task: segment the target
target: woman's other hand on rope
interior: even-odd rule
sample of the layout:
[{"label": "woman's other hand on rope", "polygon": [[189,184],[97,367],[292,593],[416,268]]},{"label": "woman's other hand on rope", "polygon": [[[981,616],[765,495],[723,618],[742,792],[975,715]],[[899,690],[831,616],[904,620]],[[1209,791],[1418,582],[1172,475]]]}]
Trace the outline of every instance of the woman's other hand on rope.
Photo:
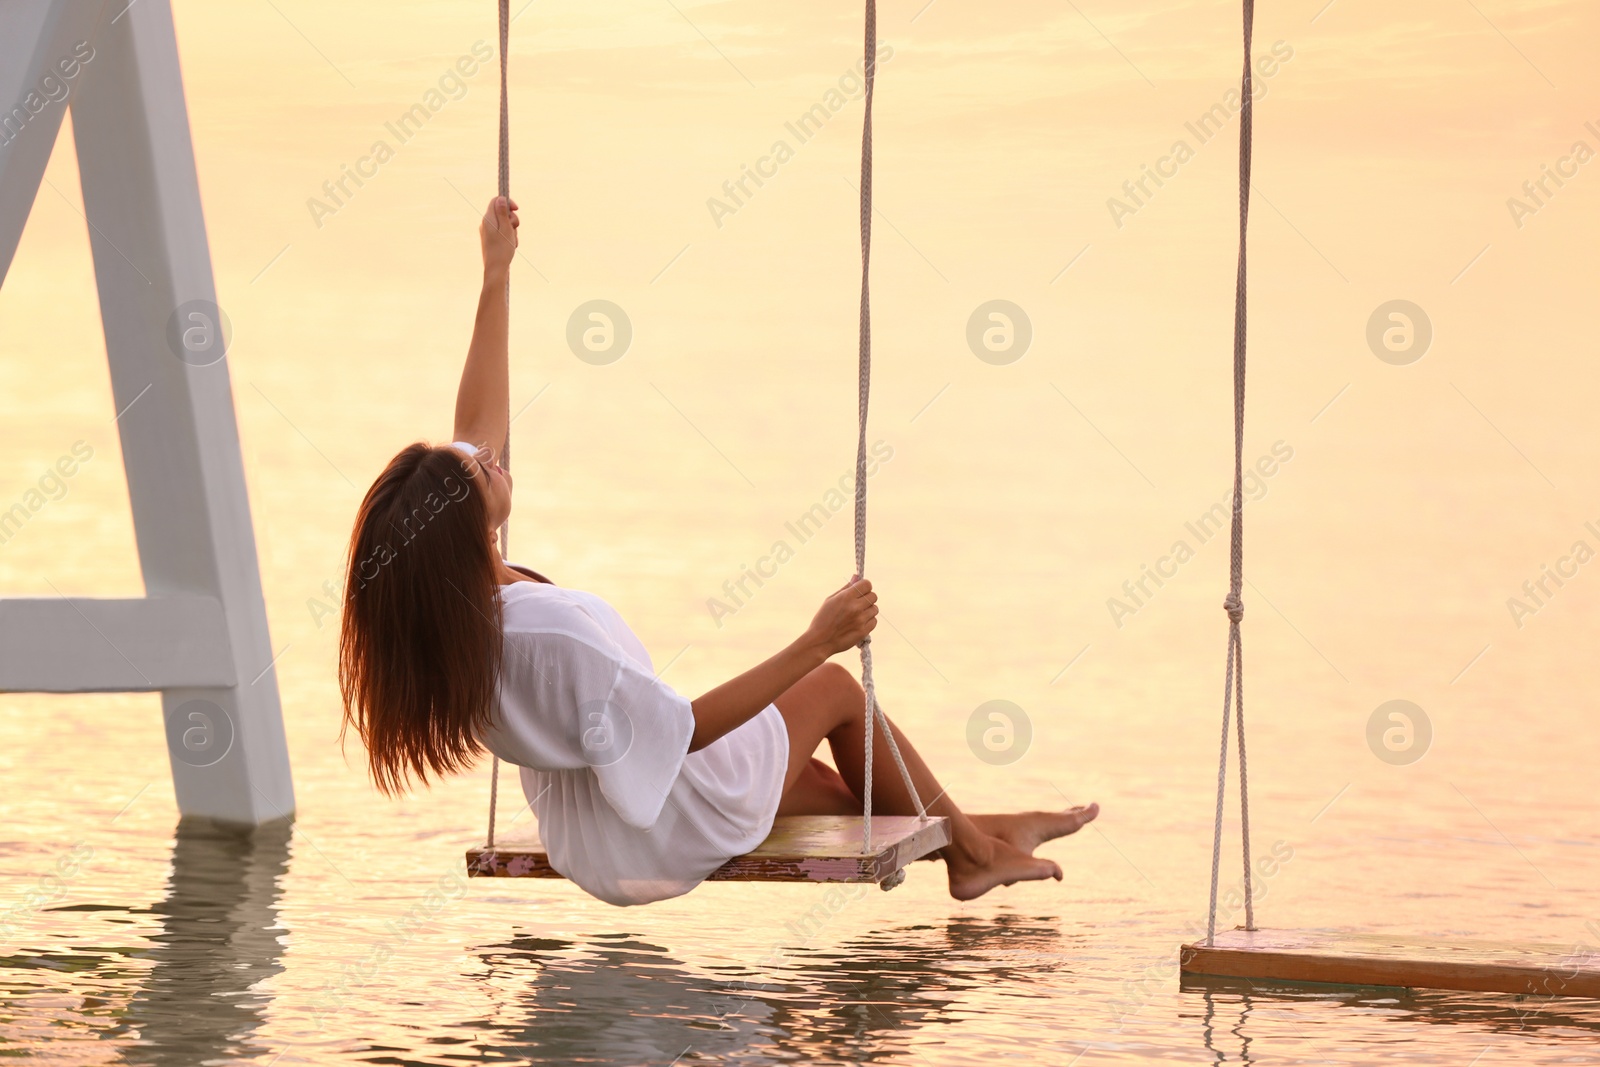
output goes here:
[{"label": "woman's other hand on rope", "polygon": [[875,628],[878,614],[877,595],[873,592],[870,580],[854,578],[849,583],[826,599],[810,624],[804,639],[821,648],[826,658],[856,646]]},{"label": "woman's other hand on rope", "polygon": [[698,751],[750,719],[829,658],[860,643],[876,625],[877,599],[869,581],[855,580],[827,598],[804,633],[791,644],[762,663],[711,690],[691,703],[695,724],[689,751]]},{"label": "woman's other hand on rope", "polygon": [[480,238],[482,247],[485,275],[503,276],[507,274],[518,245],[517,230],[521,223],[517,214],[518,206],[515,201],[508,198],[496,197],[491,201],[480,225]]}]

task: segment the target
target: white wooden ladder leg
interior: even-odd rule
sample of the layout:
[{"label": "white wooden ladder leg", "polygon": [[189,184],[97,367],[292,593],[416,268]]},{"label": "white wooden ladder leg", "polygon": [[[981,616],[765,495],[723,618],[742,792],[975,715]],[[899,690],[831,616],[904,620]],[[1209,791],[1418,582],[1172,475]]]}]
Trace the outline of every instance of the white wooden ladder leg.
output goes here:
[{"label": "white wooden ladder leg", "polygon": [[[169,0],[140,0],[139,4],[8,0],[0,9],[0,107],[9,107],[50,76],[72,93],[17,120],[0,150],[0,279],[8,271],[66,106],[70,102],[87,219],[139,556],[146,600],[0,600],[0,691],[160,690],[172,771],[181,814],[252,826],[288,817],[295,811],[292,783],[235,418]],[[80,41],[93,53],[67,79],[59,66]]]}]

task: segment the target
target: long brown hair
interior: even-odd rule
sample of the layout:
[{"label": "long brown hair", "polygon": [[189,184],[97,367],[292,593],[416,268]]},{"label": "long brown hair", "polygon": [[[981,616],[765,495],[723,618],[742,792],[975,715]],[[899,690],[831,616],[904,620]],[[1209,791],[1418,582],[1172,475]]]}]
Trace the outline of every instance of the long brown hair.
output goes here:
[{"label": "long brown hair", "polygon": [[379,790],[391,796],[405,791],[412,776],[425,785],[430,772],[439,776],[468,768],[483,750],[477,736],[492,714],[502,658],[501,607],[487,501],[463,455],[453,447],[435,447],[419,442],[400,451],[378,477],[362,502],[351,538],[339,646],[339,676],[345,729],[354,724],[368,752],[371,774]]}]

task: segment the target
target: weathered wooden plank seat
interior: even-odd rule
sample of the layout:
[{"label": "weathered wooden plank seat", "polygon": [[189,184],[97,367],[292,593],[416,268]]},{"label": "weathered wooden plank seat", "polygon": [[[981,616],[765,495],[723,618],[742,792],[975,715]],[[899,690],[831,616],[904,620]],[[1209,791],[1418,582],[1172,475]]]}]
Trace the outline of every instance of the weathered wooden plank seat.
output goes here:
[{"label": "weathered wooden plank seat", "polygon": [[[858,816],[797,816],[776,818],[771,834],[756,850],[735,858],[711,874],[708,880],[782,882],[889,882],[914,860],[928,857],[951,842],[947,818],[875,815],[873,819],[873,847],[871,852],[862,852],[862,819]],[[467,850],[468,875],[479,877],[562,878],[551,865],[535,828],[498,841],[492,850],[482,846]]]},{"label": "weathered wooden plank seat", "polygon": [[1600,950],[1539,944],[1417,938],[1332,931],[1235,930],[1217,933],[1213,946],[1186,944],[1179,953],[1182,974],[1269,981],[1422,988],[1600,998]]}]

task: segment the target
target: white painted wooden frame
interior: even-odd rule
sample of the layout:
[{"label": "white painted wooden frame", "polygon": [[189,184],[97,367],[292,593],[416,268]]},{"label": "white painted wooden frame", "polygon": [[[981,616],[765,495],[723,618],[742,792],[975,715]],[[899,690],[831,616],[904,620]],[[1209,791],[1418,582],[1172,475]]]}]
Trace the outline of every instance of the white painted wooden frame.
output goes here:
[{"label": "white painted wooden frame", "polygon": [[10,267],[66,110],[70,107],[137,546],[147,596],[139,599],[0,599],[0,692],[160,691],[172,771],[180,813],[253,826],[292,816],[294,796],[226,359],[217,341],[216,297],[169,0],[0,0],[0,139],[0,285]]}]

